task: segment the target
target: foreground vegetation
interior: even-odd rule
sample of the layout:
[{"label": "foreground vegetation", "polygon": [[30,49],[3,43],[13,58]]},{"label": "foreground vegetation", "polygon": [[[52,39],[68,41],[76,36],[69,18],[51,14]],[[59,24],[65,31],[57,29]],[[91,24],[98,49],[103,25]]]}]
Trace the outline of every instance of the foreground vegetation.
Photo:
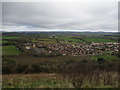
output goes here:
[{"label": "foreground vegetation", "polygon": [[[26,57],[28,56],[23,57],[17,56],[11,57],[9,56],[3,58],[3,82],[3,87],[6,88],[16,88],[27,87],[25,88],[31,87],[35,88],[39,87],[50,88],[91,88],[115,88],[119,87],[119,83],[118,81],[119,79],[118,68],[120,64],[120,61],[118,60],[111,60],[113,61],[105,60],[104,62],[100,63],[96,60],[88,59],[90,57],[74,57],[70,56],[58,57],[48,57],[50,58],[42,57]],[[49,76],[50,74],[52,77],[52,78]]]},{"label": "foreground vegetation", "polygon": [[66,88],[64,87],[68,88],[73,86],[71,85],[73,84],[69,85],[70,83],[66,86],[65,81],[61,75],[57,74],[47,74],[41,73],[43,74],[20,74],[8,75],[4,75],[3,78],[4,79],[3,84],[3,88]]},{"label": "foreground vegetation", "polygon": [[17,74],[7,75],[3,75],[3,88],[117,88],[118,86],[118,74],[113,72],[109,72],[109,73],[104,72],[100,74],[98,73],[95,74],[97,75],[89,76],[83,76],[83,74],[73,74],[73,73],[69,75],[52,74],[47,73],[45,74],[46,73],[36,74]]}]

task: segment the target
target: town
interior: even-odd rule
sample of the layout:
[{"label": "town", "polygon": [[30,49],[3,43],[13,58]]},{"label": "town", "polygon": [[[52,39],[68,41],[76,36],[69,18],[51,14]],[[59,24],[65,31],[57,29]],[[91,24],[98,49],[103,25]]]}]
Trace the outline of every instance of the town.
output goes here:
[{"label": "town", "polygon": [[53,53],[52,54],[54,53],[55,55],[57,54],[53,52],[61,53],[59,54],[62,55],[69,55],[73,56],[88,55],[96,55],[109,54],[113,54],[118,52],[118,48],[119,44],[118,46],[119,43],[109,43],[111,42],[105,43],[94,43],[94,42],[90,44],[85,43],[75,44],[58,44],[60,43],[54,44],[50,44],[34,43],[24,43],[26,50],[29,50],[34,51],[38,54],[42,53],[46,54],[50,53],[49,54]]}]

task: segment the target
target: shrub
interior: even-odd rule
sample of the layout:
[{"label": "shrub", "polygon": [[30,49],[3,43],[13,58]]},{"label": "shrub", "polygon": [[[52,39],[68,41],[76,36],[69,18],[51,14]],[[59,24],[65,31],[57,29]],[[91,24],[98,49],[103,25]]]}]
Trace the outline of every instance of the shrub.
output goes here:
[{"label": "shrub", "polygon": [[7,58],[4,58],[2,64],[2,73],[5,74],[15,73],[15,69],[16,63],[15,61]]},{"label": "shrub", "polygon": [[28,66],[26,65],[17,65],[16,70],[17,73],[25,73],[25,69],[26,70]]}]

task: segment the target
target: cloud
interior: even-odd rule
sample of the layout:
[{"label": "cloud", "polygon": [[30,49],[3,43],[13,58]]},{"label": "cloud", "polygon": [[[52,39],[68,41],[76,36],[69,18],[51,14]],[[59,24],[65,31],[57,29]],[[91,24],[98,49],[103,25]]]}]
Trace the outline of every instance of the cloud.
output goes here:
[{"label": "cloud", "polygon": [[87,3],[69,2],[36,2],[3,2],[2,7],[2,15],[3,15],[2,19],[3,23],[3,30],[6,31],[19,31],[23,30],[28,31],[32,31],[36,30],[39,31],[50,30],[48,31],[55,30],[65,30],[69,31],[73,30],[84,31],[88,30],[93,31],[117,31],[118,26],[117,25],[118,14],[117,9],[117,3],[115,2],[104,2],[98,3],[100,2],[96,2],[90,3],[92,2]]}]

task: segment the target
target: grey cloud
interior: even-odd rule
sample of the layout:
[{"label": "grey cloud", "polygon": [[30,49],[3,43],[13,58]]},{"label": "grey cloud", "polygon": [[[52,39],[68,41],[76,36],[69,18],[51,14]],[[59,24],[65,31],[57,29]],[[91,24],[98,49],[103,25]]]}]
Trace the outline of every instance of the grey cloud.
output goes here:
[{"label": "grey cloud", "polygon": [[[32,29],[34,30],[38,29],[41,30],[48,29],[52,30],[56,29],[61,30],[99,30],[109,30],[107,31],[117,30],[117,3],[109,3],[111,2],[103,3],[71,3],[45,2],[36,3],[26,2],[18,2],[20,3],[14,2],[4,2],[2,5],[3,13],[2,11],[3,19],[3,26],[7,28],[7,30],[12,28],[12,29],[16,29],[16,27],[26,30]],[[21,26],[26,26],[24,27],[21,28]]]}]

